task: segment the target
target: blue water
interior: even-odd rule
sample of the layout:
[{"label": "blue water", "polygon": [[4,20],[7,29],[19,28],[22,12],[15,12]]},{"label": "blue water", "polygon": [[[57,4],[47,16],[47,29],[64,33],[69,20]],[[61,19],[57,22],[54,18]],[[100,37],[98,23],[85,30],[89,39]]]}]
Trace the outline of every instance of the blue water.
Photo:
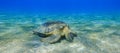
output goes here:
[{"label": "blue water", "polygon": [[0,11],[14,13],[12,12],[23,13],[81,13],[85,12],[90,13],[98,12],[96,13],[103,12],[110,12],[108,13],[112,12],[116,12],[120,11],[119,8],[120,10],[119,4],[120,6],[119,2],[120,2],[119,0],[19,0],[21,1],[15,0],[0,0]]},{"label": "blue water", "polygon": [[[120,11],[120,1],[118,0],[0,0],[0,53],[120,53]],[[57,20],[62,21],[68,24],[73,32],[77,33],[77,37],[74,38],[73,42],[69,42],[65,40],[63,40],[60,42],[53,44],[48,44],[40,41],[40,37],[36,36],[32,34],[32,31],[36,29],[36,27],[39,27],[39,25],[47,21],[55,21]]]}]

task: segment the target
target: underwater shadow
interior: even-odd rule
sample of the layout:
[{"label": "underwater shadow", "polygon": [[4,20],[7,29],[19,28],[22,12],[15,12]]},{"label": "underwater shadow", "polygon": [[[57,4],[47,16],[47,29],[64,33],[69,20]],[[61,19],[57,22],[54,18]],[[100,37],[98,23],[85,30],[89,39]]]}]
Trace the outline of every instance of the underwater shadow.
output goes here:
[{"label": "underwater shadow", "polygon": [[88,49],[91,49],[99,53],[99,52],[106,53],[108,52],[103,50],[103,52],[96,44],[96,42],[94,42],[89,39],[84,36],[86,35],[82,35],[78,37],[77,37],[82,44]]}]

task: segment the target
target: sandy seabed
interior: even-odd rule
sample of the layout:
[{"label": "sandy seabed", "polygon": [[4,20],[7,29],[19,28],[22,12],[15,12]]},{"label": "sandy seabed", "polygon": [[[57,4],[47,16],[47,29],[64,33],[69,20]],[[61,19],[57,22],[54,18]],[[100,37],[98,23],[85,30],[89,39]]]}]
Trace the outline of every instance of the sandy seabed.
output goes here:
[{"label": "sandy seabed", "polygon": [[[102,15],[86,15],[81,14],[77,15],[41,15],[31,15],[33,16],[25,15],[10,15],[12,16],[5,15],[0,16],[0,53],[120,53],[120,20],[120,16],[116,16]],[[39,37],[32,34],[32,30],[36,28],[36,26],[38,26],[43,23],[47,21],[51,21],[52,20],[58,20],[63,21],[69,24],[72,30],[72,31],[76,32],[78,36],[76,37],[75,37],[73,42],[68,42],[65,40],[61,40],[63,41],[53,44],[49,44],[41,42]]]}]

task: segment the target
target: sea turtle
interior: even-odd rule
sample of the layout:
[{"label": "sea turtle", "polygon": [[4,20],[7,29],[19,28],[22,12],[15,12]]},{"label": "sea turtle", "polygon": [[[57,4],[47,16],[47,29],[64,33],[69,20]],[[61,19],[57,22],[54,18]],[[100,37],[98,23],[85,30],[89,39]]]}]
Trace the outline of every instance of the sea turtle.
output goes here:
[{"label": "sea turtle", "polygon": [[63,37],[67,38],[65,39],[71,42],[72,41],[74,36],[76,36],[76,34],[71,31],[69,26],[65,23],[61,21],[49,21],[47,22],[46,22],[40,25],[40,27],[38,27],[35,31],[34,29],[33,34],[38,35],[41,37],[44,37],[40,39],[42,40],[41,41],[50,43],[54,43],[61,39]]}]

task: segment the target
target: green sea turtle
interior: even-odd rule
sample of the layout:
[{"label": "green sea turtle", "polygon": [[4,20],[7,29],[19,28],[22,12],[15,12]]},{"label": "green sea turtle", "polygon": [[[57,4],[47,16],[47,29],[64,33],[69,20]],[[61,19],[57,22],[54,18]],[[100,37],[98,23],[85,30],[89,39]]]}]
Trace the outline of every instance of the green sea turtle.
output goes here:
[{"label": "green sea turtle", "polygon": [[40,39],[42,40],[41,41],[50,43],[54,43],[61,39],[63,37],[67,38],[65,39],[71,42],[72,41],[74,36],[76,36],[76,34],[72,32],[67,24],[61,21],[48,21],[50,22],[46,22],[40,25],[42,26],[38,27],[39,28],[35,30],[34,29],[33,34],[38,35],[41,37],[44,37]]}]

